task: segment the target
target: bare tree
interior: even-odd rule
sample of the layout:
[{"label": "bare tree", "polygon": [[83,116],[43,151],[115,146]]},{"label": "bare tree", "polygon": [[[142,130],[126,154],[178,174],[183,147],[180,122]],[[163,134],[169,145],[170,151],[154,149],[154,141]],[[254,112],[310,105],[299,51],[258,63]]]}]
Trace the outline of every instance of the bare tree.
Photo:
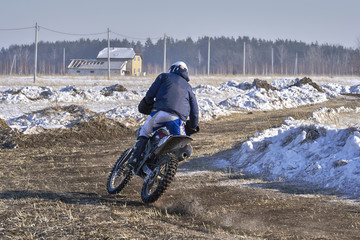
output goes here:
[{"label": "bare tree", "polygon": [[319,73],[317,69],[320,65],[321,59],[321,51],[318,45],[314,45],[310,47],[305,56],[306,61],[308,66],[308,70],[310,74],[317,74]]}]

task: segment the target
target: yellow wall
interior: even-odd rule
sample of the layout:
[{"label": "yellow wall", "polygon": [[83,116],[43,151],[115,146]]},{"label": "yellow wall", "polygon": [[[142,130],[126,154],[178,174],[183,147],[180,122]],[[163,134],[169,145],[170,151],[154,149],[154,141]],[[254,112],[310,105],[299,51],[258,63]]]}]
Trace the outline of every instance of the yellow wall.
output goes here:
[{"label": "yellow wall", "polygon": [[136,76],[137,76],[141,75],[142,71],[142,57],[140,55],[136,54],[134,58],[134,59],[131,60],[131,75]]}]

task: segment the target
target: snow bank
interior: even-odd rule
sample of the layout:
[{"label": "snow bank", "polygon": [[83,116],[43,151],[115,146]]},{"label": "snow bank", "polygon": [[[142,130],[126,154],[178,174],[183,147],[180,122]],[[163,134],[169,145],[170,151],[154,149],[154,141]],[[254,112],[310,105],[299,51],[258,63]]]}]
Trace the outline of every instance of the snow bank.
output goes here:
[{"label": "snow bank", "polygon": [[30,114],[25,114],[16,118],[11,119],[6,122],[10,127],[15,128],[21,130],[26,134],[32,134],[40,132],[43,129],[60,128],[71,127],[80,121],[88,121],[89,117],[94,115],[94,113],[88,110],[78,106],[74,105],[62,107],[54,107],[46,108],[42,110],[34,112]]},{"label": "snow bank", "polygon": [[328,126],[334,128],[346,128],[354,126],[360,126],[360,109],[359,107],[353,108],[348,108],[342,107],[335,109],[330,109],[325,107],[320,109],[319,110],[312,113],[312,117],[310,119],[315,123]]},{"label": "snow bank", "polygon": [[238,151],[233,155],[228,164],[239,169],[244,173],[254,175],[269,180],[284,180],[311,186],[318,188],[327,189],[354,197],[360,197],[360,128],[356,127],[341,129],[336,129],[324,126],[305,123],[288,118],[282,127],[267,130],[257,134],[249,140],[243,143]]},{"label": "snow bank", "polygon": [[[28,129],[40,126],[44,128],[55,128],[71,126],[70,122],[87,119],[87,116],[78,116],[85,111],[75,112],[63,112],[53,113],[51,119],[48,115],[49,111],[42,111],[47,108],[59,109],[69,105],[76,105],[95,114],[104,114],[109,118],[115,119],[124,122],[141,122],[145,116],[137,112],[137,104],[145,94],[147,89],[128,90],[121,85],[116,84],[106,87],[95,86],[84,88],[68,85],[58,89],[50,87],[38,86],[10,88],[0,92],[0,118],[4,119],[11,128],[16,128],[29,133]],[[216,87],[211,85],[201,84],[192,89],[197,97],[200,111],[201,121],[207,121],[221,116],[225,116],[235,112],[272,110],[286,108],[294,108],[298,106],[323,102],[344,93],[352,93],[357,94],[360,90],[360,85],[344,87],[333,83],[323,85],[321,89],[307,77],[303,79],[278,79],[269,84],[265,81],[255,79],[252,83],[246,82],[240,83],[234,80],[227,81]]]}]

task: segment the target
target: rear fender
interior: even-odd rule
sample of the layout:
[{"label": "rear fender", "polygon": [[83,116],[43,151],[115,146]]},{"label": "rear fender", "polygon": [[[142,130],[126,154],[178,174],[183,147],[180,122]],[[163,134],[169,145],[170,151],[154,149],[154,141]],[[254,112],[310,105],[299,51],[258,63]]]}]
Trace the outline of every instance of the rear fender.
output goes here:
[{"label": "rear fender", "polygon": [[187,136],[181,135],[170,135],[161,139],[158,146],[154,151],[153,153],[157,156],[159,156],[165,153],[170,152],[174,153],[181,161],[190,156],[192,149],[192,148],[189,144],[193,139]]}]

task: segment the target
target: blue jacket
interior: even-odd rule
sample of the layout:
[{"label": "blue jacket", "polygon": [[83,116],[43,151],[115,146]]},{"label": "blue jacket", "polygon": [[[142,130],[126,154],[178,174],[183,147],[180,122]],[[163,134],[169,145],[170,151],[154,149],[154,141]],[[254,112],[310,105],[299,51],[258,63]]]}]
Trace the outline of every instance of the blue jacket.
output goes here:
[{"label": "blue jacket", "polygon": [[186,121],[190,117],[189,123],[191,128],[195,128],[198,126],[199,118],[199,113],[197,101],[192,89],[191,85],[188,83],[189,79],[187,72],[183,70],[179,70],[174,72],[168,73],[163,73],[158,76],[147,92],[145,97],[145,101],[149,104],[154,104],[155,109],[177,114],[182,120]]}]

